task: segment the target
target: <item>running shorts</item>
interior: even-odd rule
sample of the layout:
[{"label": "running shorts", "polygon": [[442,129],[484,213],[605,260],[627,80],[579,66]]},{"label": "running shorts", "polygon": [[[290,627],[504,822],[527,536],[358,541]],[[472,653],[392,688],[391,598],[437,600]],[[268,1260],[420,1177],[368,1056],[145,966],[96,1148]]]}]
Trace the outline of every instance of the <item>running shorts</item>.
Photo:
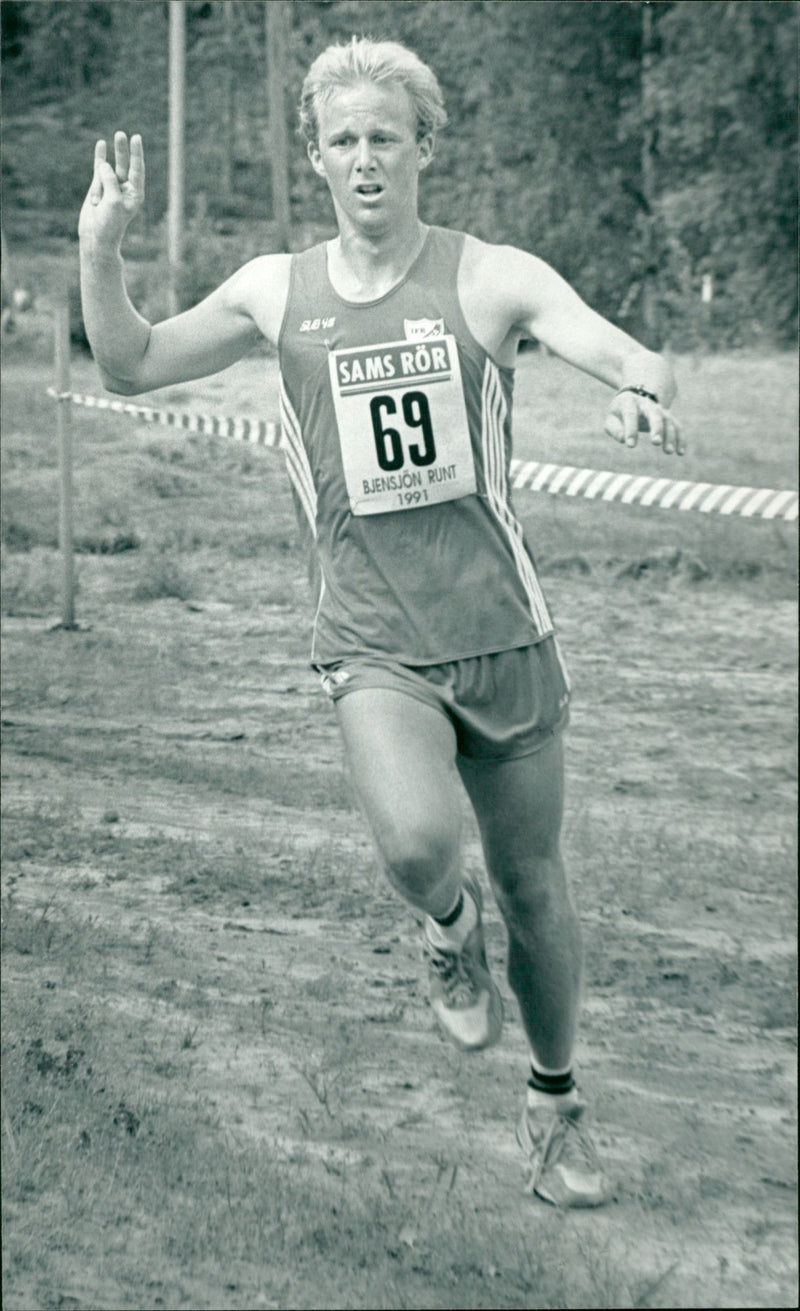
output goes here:
[{"label": "running shorts", "polygon": [[565,728],[569,718],[569,683],[556,638],[551,635],[536,644],[449,662],[410,667],[384,658],[354,657],[317,668],[325,691],[333,702],[352,692],[368,688],[385,688],[404,693],[444,713],[455,729],[458,755],[482,761],[504,761],[534,753]]}]

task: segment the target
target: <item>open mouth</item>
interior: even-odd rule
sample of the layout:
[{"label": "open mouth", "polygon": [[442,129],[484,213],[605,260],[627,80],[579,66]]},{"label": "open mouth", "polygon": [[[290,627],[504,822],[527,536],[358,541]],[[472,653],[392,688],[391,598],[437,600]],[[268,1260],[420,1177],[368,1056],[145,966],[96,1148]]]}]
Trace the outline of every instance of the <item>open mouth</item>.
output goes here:
[{"label": "open mouth", "polygon": [[380,195],[384,189],[378,184],[358,184],[355,189],[356,193],[361,196],[369,198]]}]

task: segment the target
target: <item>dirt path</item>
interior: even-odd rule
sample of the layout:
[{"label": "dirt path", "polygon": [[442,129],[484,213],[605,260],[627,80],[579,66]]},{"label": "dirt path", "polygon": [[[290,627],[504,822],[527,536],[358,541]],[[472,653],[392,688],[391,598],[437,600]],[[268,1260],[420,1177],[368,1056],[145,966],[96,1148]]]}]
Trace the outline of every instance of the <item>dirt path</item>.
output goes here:
[{"label": "dirt path", "polygon": [[[513,1132],[525,1075],[525,1042],[504,974],[505,933],[491,904],[487,947],[506,1000],[507,1028],[496,1050],[470,1059],[448,1048],[430,1023],[415,925],[380,878],[345,776],[332,714],[307,667],[308,619],[289,496],[274,458],[217,441],[192,442],[82,414],[76,445],[77,524],[99,551],[119,534],[137,537],[139,550],[80,555],[79,631],[67,634],[21,612],[27,594],[40,615],[55,561],[47,547],[56,466],[44,373],[8,380],[5,444],[11,519],[40,546],[6,557],[17,616],[3,621],[4,1009],[15,1025],[3,1081],[17,1080],[17,1142],[52,1144],[78,1214],[60,1213],[51,1160],[37,1161],[6,1203],[4,1300],[11,1311],[51,1308],[453,1307],[784,1306],[796,1303],[795,1068],[796,606],[787,562],[796,540],[770,527],[532,499],[519,507],[552,574],[546,578],[574,681],[565,846],[585,930],[588,972],[578,1071],[616,1187],[616,1201],[600,1214],[563,1216],[524,1197]],[[548,361],[530,360],[520,372],[519,440],[541,439],[550,459],[591,462],[589,383],[548,385]],[[685,475],[758,483],[750,452],[714,435],[739,429],[726,414],[732,376],[713,361],[685,380],[697,447]],[[188,1137],[181,1150],[209,1161],[208,1215],[197,1216],[188,1191],[162,1185],[173,1159],[122,1130],[132,1163],[127,1196],[114,1189],[114,1170],[127,1159],[115,1134],[147,1114]],[[276,1165],[262,1180],[287,1190],[284,1236],[268,1250],[237,1228],[260,1219],[241,1162]],[[212,380],[199,396],[226,412],[263,413],[262,361],[238,379]],[[36,1069],[66,1068],[83,1035],[97,1049],[82,1094]],[[94,1158],[74,1147],[77,1114],[115,1094],[91,1122]],[[238,1152],[240,1194],[225,1204],[225,1147]],[[473,820],[466,815],[465,866],[484,877]],[[785,427],[756,452],[776,478]],[[149,1163],[153,1203],[135,1201],[135,1163]],[[103,1205],[84,1194],[98,1169]],[[563,402],[557,431],[548,416],[556,392]],[[228,1267],[226,1243],[241,1240],[240,1260]],[[682,568],[677,547],[709,569]],[[764,369],[755,365],[760,428]]]},{"label": "dirt path", "polygon": [[[472,1059],[450,1050],[431,1027],[414,924],[379,880],[344,776],[332,717],[307,671],[291,610],[158,602],[145,607],[86,603],[83,634],[46,633],[36,620],[8,620],[4,636],[9,668],[4,695],[6,823],[60,814],[67,854],[14,846],[4,877],[19,906],[68,905],[71,917],[152,945],[145,952],[108,957],[104,988],[120,1022],[145,1014],[168,1046],[180,1024],[190,1027],[191,1093],[209,1100],[232,1142],[268,1141],[277,1160],[317,1160],[354,1186],[416,1201],[419,1222],[398,1237],[402,1305],[449,1305],[432,1280],[425,1216],[450,1200],[479,1214],[507,1215],[507,1232],[524,1245],[566,1234],[592,1249],[599,1305],[764,1307],[791,1305],[794,1285],[792,945],[789,893],[793,767],[790,723],[795,607],[728,592],[704,593],[699,625],[697,589],[618,585],[612,594],[578,578],[562,583],[561,625],[577,688],[571,735],[567,847],[587,934],[589,974],[579,1069],[596,1117],[598,1143],[617,1179],[616,1200],[603,1214],[562,1217],[522,1197],[513,1133],[526,1054],[514,1002],[503,981],[508,1021],[502,1046]],[[98,681],[98,651],[134,651],[144,636],[171,680],[169,704],[149,702],[133,654]],[[491,907],[487,943],[498,978],[504,973],[504,933]],[[11,959],[6,980],[32,986],[48,964]],[[474,827],[469,827],[466,864],[481,869]],[[614,1302],[602,1302],[606,1269],[616,1278]],[[495,1305],[516,1305],[505,1286]],[[202,665],[191,655],[202,633]]]}]

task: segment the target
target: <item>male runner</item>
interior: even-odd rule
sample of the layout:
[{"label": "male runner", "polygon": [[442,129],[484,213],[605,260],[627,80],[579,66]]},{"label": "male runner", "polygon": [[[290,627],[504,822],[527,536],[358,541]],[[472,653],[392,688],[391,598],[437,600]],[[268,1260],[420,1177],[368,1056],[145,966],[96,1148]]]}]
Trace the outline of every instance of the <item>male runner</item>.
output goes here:
[{"label": "male runner", "polygon": [[417,186],[446,115],[433,72],[404,46],[357,39],[321,53],[306,77],[300,111],[312,167],[330,187],[339,236],[298,255],[267,255],[251,261],[196,307],[152,327],[136,312],[125,292],[120,246],[127,225],[144,200],[144,163],[141,137],[115,134],[115,167],[98,141],[93,178],[79,222],[84,322],[106,388],[131,395],[219,371],[240,358],[261,335],[279,348],[282,419],[289,473],[317,568],[311,660],[336,708],[352,777],[388,877],[423,920],[432,1009],[446,1034],[464,1050],[496,1043],[502,1026],[501,997],[486,965],[479,884],[461,874],[459,778],[465,787],[479,824],[489,877],[509,934],[508,976],[530,1045],[531,1069],[517,1134],[529,1171],[529,1190],[560,1206],[594,1206],[606,1199],[607,1186],[587,1133],[572,1068],[582,968],[580,931],[559,850],[563,784],[562,732],[568,717],[568,685],[535,567],[508,494],[513,371],[519,341],[530,337],[615,389],[605,426],[611,435],[631,446],[645,429],[665,453],[682,451],[678,427],[667,411],[676,390],[669,365],[592,311],[551,268],[531,254],[421,222]]}]

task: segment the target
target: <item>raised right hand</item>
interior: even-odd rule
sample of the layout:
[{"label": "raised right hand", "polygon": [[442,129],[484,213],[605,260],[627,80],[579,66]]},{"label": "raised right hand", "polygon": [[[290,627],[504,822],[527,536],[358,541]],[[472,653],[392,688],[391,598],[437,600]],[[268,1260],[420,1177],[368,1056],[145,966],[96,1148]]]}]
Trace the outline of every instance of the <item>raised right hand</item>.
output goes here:
[{"label": "raised right hand", "polygon": [[114,137],[115,165],[113,169],[107,159],[106,140],[99,140],[95,146],[93,179],[80,213],[78,230],[80,238],[118,249],[128,225],[143,206],[145,191],[145,170],[142,140],[139,134],[132,135],[129,143],[125,132],[117,131]]}]

